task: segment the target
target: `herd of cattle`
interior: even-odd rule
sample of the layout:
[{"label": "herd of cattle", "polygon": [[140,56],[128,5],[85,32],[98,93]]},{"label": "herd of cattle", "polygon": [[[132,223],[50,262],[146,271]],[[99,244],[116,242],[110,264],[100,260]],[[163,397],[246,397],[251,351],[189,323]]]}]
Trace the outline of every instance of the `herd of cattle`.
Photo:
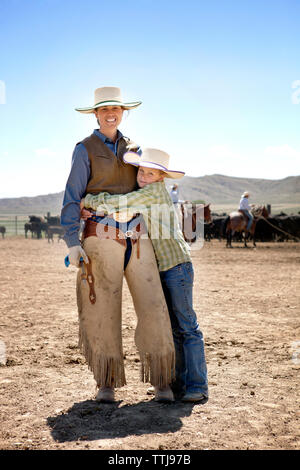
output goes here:
[{"label": "herd of cattle", "polygon": [[[257,221],[255,232],[255,237],[256,241],[265,242],[275,241],[280,242],[289,240],[300,241],[300,215],[287,215],[282,213],[274,216],[269,216],[268,219],[261,219]],[[53,235],[58,234],[58,240],[63,239],[64,231],[60,224],[60,219],[58,216],[54,217],[46,216],[45,218],[34,216],[29,216],[29,222],[24,224],[25,237],[27,238],[29,231],[32,238],[42,238],[43,233],[48,242],[53,241]],[[221,240],[225,238],[224,229],[224,223],[227,217],[227,214],[220,215],[212,214],[212,219],[211,223],[205,223],[204,228],[204,235],[206,242],[215,239]],[[233,236],[233,240],[242,241],[242,235],[237,233]],[[0,234],[4,237],[6,231],[5,227],[0,226]]]},{"label": "herd of cattle", "polygon": [[[281,242],[289,240],[298,241],[300,240],[300,215],[287,215],[282,213],[277,215],[271,216],[269,215],[267,219],[259,219],[256,224],[255,233],[255,241],[266,242],[274,241]],[[225,238],[224,227],[224,223],[227,218],[227,214],[221,215],[212,215],[212,223],[204,225],[204,232],[205,240],[209,241],[212,239],[217,239],[221,240]],[[233,240],[240,241],[242,240],[242,234],[237,233],[233,235]]]},{"label": "herd of cattle", "polygon": [[59,216],[46,216],[45,218],[34,216],[29,216],[29,222],[24,224],[25,238],[27,238],[29,232],[31,232],[31,237],[34,238],[34,237],[38,238],[42,238],[42,233],[44,233],[46,239],[48,237],[48,242],[53,241],[53,235],[57,233],[59,241],[62,237],[63,239],[64,231],[60,224],[60,220]]}]

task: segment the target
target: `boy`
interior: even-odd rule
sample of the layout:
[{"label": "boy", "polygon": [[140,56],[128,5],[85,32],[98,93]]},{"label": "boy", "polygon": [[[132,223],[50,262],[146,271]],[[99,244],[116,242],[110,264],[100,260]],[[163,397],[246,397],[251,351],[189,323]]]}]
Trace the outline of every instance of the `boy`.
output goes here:
[{"label": "boy", "polygon": [[[182,177],[185,173],[167,169],[169,165],[169,155],[159,150],[149,148],[144,150],[141,156],[131,152],[125,153],[123,160],[127,163],[138,167],[137,182],[140,189],[122,196],[103,193],[96,195],[87,194],[82,201],[81,206],[109,214],[126,211],[139,212],[143,215],[153,246],[157,261],[163,288],[171,320],[176,356],[176,380],[172,387],[174,392],[185,402],[199,402],[208,398],[207,371],[205,357],[203,337],[198,325],[196,314],[193,309],[192,291],[194,273],[188,246],[179,227],[173,204],[164,182],[165,177],[176,179]],[[161,216],[165,215],[167,210],[170,221],[161,220]]]}]

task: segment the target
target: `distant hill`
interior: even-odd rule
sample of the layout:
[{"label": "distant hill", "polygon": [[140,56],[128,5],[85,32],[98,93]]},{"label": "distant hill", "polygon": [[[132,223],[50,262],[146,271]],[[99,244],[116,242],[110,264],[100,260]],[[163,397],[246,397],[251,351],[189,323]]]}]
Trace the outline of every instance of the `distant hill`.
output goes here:
[{"label": "distant hill", "polygon": [[[249,191],[251,195],[251,202],[262,204],[300,204],[300,176],[293,176],[278,180],[272,180],[248,178],[231,177],[223,175],[214,174],[200,177],[194,177],[186,176],[179,180],[173,180],[167,179],[166,183],[169,188],[175,181],[179,184],[181,198],[190,201],[197,201],[202,200],[208,203],[221,205],[224,204],[232,204],[236,205],[239,201],[241,194],[245,191]],[[49,212],[53,215],[60,214],[64,192],[62,192],[32,197],[6,198],[0,199],[0,214],[4,214],[45,215]]]},{"label": "distant hill", "polygon": [[[177,181],[183,199],[192,200],[204,200],[213,204],[236,204],[239,202],[241,195],[244,191],[248,191],[251,195],[251,202],[259,204],[292,203],[296,203],[300,204],[300,176],[295,176],[289,177],[279,180],[273,180],[232,177],[215,174],[213,175],[206,175],[202,177],[185,177]],[[171,185],[173,180],[168,180],[168,185]]]},{"label": "distant hill", "polygon": [[37,215],[45,215],[49,212],[54,215],[59,215],[61,210],[64,192],[65,191],[60,192],[51,194],[43,195],[32,197],[4,198],[0,199],[0,214]]}]

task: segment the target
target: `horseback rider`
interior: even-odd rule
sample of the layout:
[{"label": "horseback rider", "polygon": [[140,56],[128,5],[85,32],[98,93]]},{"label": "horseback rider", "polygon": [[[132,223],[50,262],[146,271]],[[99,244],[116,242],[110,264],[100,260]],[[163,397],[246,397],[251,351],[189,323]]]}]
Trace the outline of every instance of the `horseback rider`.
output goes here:
[{"label": "horseback rider", "polygon": [[184,211],[184,204],[186,204],[190,202],[185,200],[180,199],[179,190],[178,184],[174,183],[170,188],[169,193],[176,211],[180,226],[181,231],[183,228],[183,224],[182,219]]},{"label": "horseback rider", "polygon": [[179,195],[178,186],[179,185],[175,184],[171,186],[170,194],[171,198],[174,204],[177,204],[179,201]]},{"label": "horseback rider", "polygon": [[253,217],[250,211],[251,211],[251,206],[248,199],[250,195],[248,192],[244,192],[241,197],[239,205],[239,211],[243,213],[247,218],[248,222],[246,229],[248,232],[250,229],[253,221]]}]

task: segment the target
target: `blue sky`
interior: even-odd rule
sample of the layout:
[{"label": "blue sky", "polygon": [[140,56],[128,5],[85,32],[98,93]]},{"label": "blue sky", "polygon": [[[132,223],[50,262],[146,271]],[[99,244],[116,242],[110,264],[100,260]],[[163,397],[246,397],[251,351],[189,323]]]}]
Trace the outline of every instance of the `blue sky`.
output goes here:
[{"label": "blue sky", "polygon": [[200,176],[214,173],[243,177],[279,179],[300,173],[300,2],[296,0],[214,0],[205,2],[201,0],[116,0],[112,2],[84,0],[0,0],[0,197],[32,196],[57,192],[64,189],[75,144],[88,135],[97,127],[94,116],[79,114],[74,108],[92,105],[94,89],[103,86],[119,86],[126,101],[142,100],[143,104],[124,118],[120,130],[144,147],[157,147],[170,153],[173,169],[185,171],[188,176]]}]

